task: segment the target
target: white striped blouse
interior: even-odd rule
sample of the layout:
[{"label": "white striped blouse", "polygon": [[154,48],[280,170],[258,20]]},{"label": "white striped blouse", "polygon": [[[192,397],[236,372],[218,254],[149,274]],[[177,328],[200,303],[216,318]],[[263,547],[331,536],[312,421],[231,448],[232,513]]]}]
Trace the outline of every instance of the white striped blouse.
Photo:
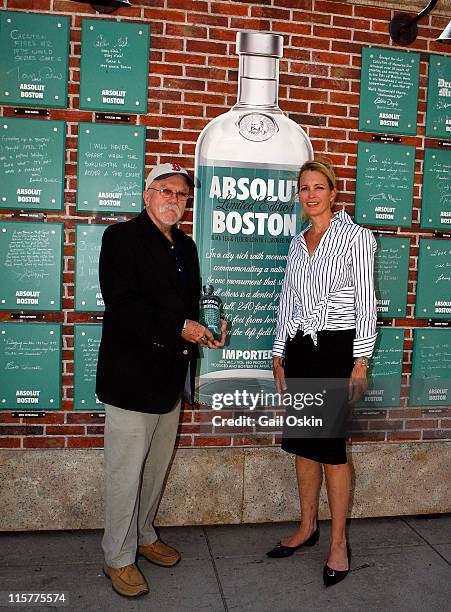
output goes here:
[{"label": "white striped blouse", "polygon": [[293,238],[289,250],[285,275],[280,296],[273,355],[283,357],[287,339],[295,336],[298,330],[312,337],[313,342],[317,345],[317,332],[321,330],[332,330],[357,329],[352,352],[355,357],[372,355],[377,335],[376,330],[377,313],[374,286],[374,254],[376,250],[376,242],[371,231],[354,223],[347,213],[343,210],[334,216],[328,228],[314,252],[310,258],[304,235],[310,225]]}]

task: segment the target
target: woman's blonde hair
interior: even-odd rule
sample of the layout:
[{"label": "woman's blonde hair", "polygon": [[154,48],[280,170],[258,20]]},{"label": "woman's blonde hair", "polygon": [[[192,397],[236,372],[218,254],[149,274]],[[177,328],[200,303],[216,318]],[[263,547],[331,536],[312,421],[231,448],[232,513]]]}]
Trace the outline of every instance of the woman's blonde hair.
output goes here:
[{"label": "woman's blonde hair", "polygon": [[327,160],[318,159],[320,160],[311,160],[304,163],[299,170],[297,183],[299,189],[301,176],[304,171],[317,171],[323,174],[326,178],[328,182],[330,189],[337,189],[337,182],[335,173],[333,168],[330,162]]}]

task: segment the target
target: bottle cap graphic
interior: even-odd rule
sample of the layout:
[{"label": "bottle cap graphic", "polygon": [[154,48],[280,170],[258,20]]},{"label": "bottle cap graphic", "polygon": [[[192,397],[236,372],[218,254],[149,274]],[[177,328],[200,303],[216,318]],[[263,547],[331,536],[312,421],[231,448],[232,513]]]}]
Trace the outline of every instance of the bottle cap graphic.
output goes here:
[{"label": "bottle cap graphic", "polygon": [[236,50],[237,54],[245,54],[270,56],[279,58],[283,56],[283,36],[267,32],[243,31],[237,33],[236,42]]}]

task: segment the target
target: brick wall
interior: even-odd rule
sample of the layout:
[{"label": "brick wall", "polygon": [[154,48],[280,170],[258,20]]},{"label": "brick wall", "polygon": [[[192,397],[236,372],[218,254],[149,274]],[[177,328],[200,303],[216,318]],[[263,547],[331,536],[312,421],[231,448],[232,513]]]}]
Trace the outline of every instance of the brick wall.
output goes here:
[{"label": "brick wall", "polygon": [[[13,418],[9,412],[0,412],[0,448],[102,448],[103,424],[88,414],[73,411],[73,323],[91,321],[89,313],[74,312],[74,251],[75,223],[91,219],[86,215],[77,215],[75,208],[77,145],[77,125],[79,121],[94,121],[94,112],[78,111],[81,23],[83,16],[145,22],[151,24],[151,41],[148,115],[132,116],[131,122],[147,126],[146,166],[150,167],[159,161],[179,160],[188,168],[193,168],[195,143],[199,132],[210,120],[228,109],[236,101],[237,59],[235,52],[235,32],[242,29],[269,30],[284,35],[285,51],[280,66],[280,106],[309,133],[316,155],[324,154],[336,165],[339,177],[339,199],[352,214],[355,186],[357,141],[370,139],[370,135],[358,132],[361,46],[391,46],[387,26],[394,12],[387,8],[363,6],[359,3],[316,0],[264,0],[253,2],[190,0],[132,0],[132,8],[118,10],[114,15],[100,16],[88,4],[57,0],[3,0],[2,9],[66,14],[71,16],[69,79],[69,105],[67,110],[50,110],[50,118],[67,121],[67,148],[65,172],[65,208],[63,213],[47,213],[47,219],[65,223],[63,287],[63,312],[48,315],[45,320],[63,323],[63,410],[40,419]],[[401,229],[401,234],[412,238],[407,319],[396,319],[395,325],[406,328],[403,372],[405,383],[411,368],[414,329],[426,323],[413,318],[419,238],[431,234],[418,228],[424,147],[431,144],[424,136],[427,78],[427,52],[445,54],[449,48],[434,42],[450,18],[433,14],[420,23],[418,40],[408,48],[422,51],[417,137],[403,137],[403,143],[416,146],[414,221],[411,229]],[[386,416],[360,423],[360,432],[354,440],[379,441],[440,439],[451,438],[451,408],[446,416],[423,416],[420,408],[408,408],[406,389],[400,407],[386,410]],[[279,442],[273,435],[208,437],[199,435],[198,413],[185,405],[178,444],[184,446],[270,445]],[[182,228],[189,234],[192,230],[192,210],[188,210]],[[13,108],[1,107],[2,116],[12,116]],[[0,312],[0,321],[10,320],[10,312]],[[0,218],[8,218],[7,212],[1,211]]]}]

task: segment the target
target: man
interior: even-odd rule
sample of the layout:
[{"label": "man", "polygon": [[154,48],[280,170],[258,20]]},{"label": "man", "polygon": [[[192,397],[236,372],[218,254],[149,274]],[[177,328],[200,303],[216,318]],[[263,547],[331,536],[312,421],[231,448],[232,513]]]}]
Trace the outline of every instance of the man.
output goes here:
[{"label": "man", "polygon": [[134,219],[108,227],[103,236],[99,265],[100,284],[105,306],[102,339],[99,352],[97,376],[97,395],[105,404],[105,465],[106,483],[105,506],[105,530],[102,544],[105,556],[104,572],[111,579],[113,589],[122,595],[133,597],[149,592],[148,584],[135,563],[137,553],[152,562],[165,567],[173,567],[180,559],[180,552],[158,540],[153,524],[165,476],[172,454],[178,425],[182,393],[190,363],[192,374],[199,345],[205,348],[216,348],[223,346],[225,338],[225,321],[220,341],[216,341],[209,330],[198,323],[200,288],[198,256],[194,242],[175,226],[183,216],[193,181],[184,168],[176,163],[158,164],[148,175],[143,196],[146,209]]}]

